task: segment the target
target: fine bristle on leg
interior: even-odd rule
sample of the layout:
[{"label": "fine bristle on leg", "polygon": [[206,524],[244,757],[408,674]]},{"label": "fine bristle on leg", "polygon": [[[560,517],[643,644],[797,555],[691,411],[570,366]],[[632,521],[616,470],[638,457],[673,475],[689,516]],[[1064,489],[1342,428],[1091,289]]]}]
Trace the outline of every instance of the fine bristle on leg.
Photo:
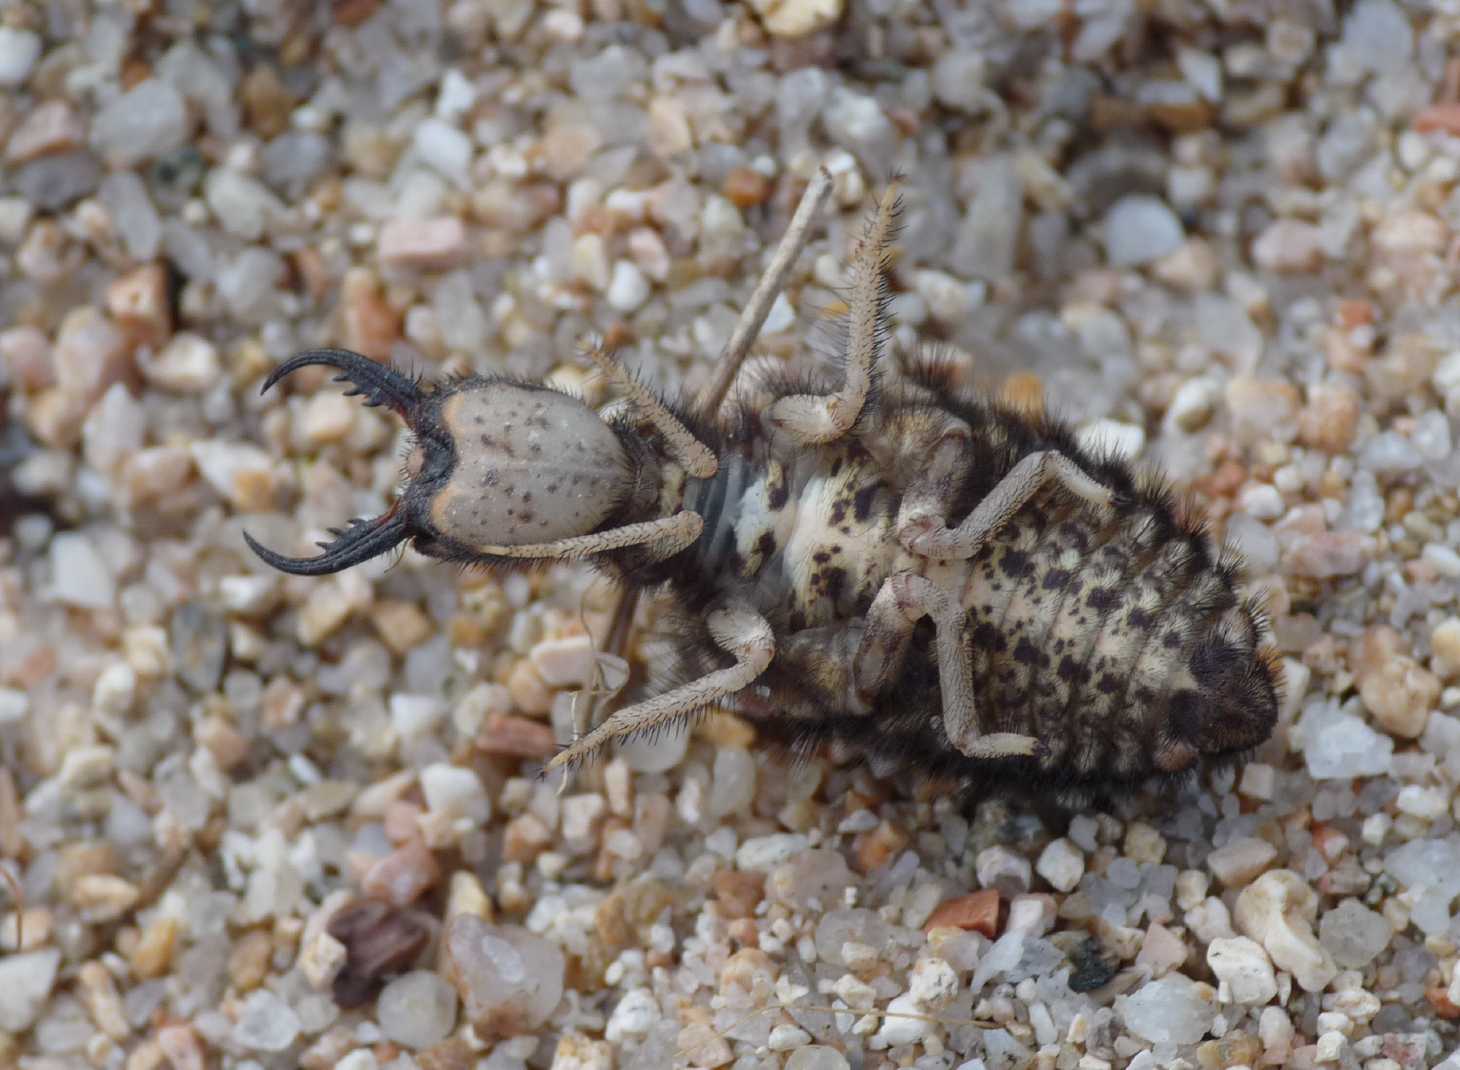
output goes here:
[{"label": "fine bristle on leg", "polygon": [[546,766],[546,771],[576,764],[590,757],[613,740],[656,730],[669,726],[723,698],[744,689],[766,670],[774,656],[774,636],[769,622],[748,607],[713,611],[706,622],[717,646],[735,656],[736,663],[731,667],[714,671],[678,688],[617,711],[598,727],[557,754]]},{"label": "fine bristle on leg", "polygon": [[860,418],[872,393],[885,340],[888,292],[887,283],[891,246],[896,231],[899,200],[895,182],[884,194],[874,218],[859,243],[851,267],[853,279],[849,302],[849,323],[844,384],[836,393],[828,395],[801,394],[785,396],[774,403],[766,414],[770,423],[796,440],[809,445],[835,441],[847,434]]},{"label": "fine bristle on leg", "polygon": [[926,558],[939,560],[970,559],[1036,494],[1051,482],[1058,482],[1104,519],[1110,515],[1114,507],[1114,495],[1108,488],[1088,475],[1063,454],[1053,451],[1042,451],[1022,458],[956,529],[948,529],[945,517],[926,511],[926,496],[910,494],[898,520],[898,538],[906,550]]}]

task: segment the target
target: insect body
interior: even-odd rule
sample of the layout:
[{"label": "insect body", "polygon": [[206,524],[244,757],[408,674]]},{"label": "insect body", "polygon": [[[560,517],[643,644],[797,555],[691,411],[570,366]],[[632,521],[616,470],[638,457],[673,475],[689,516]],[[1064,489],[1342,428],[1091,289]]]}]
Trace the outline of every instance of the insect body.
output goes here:
[{"label": "insect body", "polygon": [[1240,755],[1266,739],[1275,721],[1279,680],[1255,607],[1238,597],[1236,563],[1175,511],[1168,494],[1118,461],[1083,451],[1065,425],[959,395],[934,366],[894,369],[885,358],[887,261],[897,208],[889,192],[854,254],[841,381],[814,385],[769,376],[747,382],[727,410],[708,418],[664,404],[599,349],[589,354],[629,395],[635,413],[605,420],[581,401],[543,386],[487,377],[427,388],[353,353],[330,349],[301,354],[277,368],[264,388],[304,364],[332,364],[370,404],[389,404],[417,436],[412,480],[385,516],[349,527],[315,559],[285,558],[248,541],[269,564],[302,575],[337,571],[413,538],[417,550],[438,558],[504,568],[586,557],[635,588],[663,587],[677,604],[678,685],[621,708],[554,758],[552,767],[578,762],[616,739],[675,725],[716,703],[736,708],[772,739],[800,749],[827,743],[887,766],[906,765],[975,786],[1043,789],[1068,801]]}]

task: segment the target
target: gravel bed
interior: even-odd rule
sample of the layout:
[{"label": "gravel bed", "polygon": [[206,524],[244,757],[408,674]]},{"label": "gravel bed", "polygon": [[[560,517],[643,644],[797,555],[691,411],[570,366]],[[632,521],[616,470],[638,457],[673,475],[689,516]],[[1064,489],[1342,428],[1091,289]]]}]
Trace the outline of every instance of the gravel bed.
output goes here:
[{"label": "gravel bed", "polygon": [[[748,0],[333,0],[21,2],[0,7],[0,867],[0,1067],[598,1070],[684,1066],[761,1070],[1460,1067],[1460,603],[1460,8],[1448,0]],[[1089,438],[1164,470],[1246,555],[1268,601],[1288,685],[1279,729],[1242,770],[1061,819],[992,800],[963,809],[940,786],[895,784],[825,758],[789,766],[730,715],[620,753],[562,787],[535,774],[568,727],[612,608],[608,590],[576,567],[505,579],[441,567],[411,552],[320,580],[276,575],[245,549],[241,531],[296,554],[348,517],[382,512],[398,482],[403,432],[311,369],[261,398],[262,377],[299,348],[339,343],[433,377],[488,369],[598,391],[573,352],[589,331],[607,335],[646,377],[669,392],[699,387],[808,179],[823,162],[835,176],[833,198],[762,335],[765,360],[821,361],[850,237],[893,171],[906,176],[906,225],[894,279],[897,345],[939,344],[970,384],[1069,415]]]}]

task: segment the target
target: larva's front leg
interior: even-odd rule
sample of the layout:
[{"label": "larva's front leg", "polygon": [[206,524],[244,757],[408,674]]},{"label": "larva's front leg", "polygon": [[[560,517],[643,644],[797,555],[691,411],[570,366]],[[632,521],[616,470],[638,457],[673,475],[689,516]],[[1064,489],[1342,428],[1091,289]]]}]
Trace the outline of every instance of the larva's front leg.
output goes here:
[{"label": "larva's front leg", "polygon": [[735,665],[715,671],[670,691],[617,711],[591,732],[569,745],[547,764],[547,770],[576,764],[592,756],[612,740],[664,728],[748,686],[765,671],[774,656],[775,644],[771,626],[760,614],[746,607],[729,607],[709,613],[707,624],[715,644],[735,657]]},{"label": "larva's front leg", "polygon": [[954,530],[946,526],[946,513],[952,484],[950,479],[955,457],[967,441],[967,428],[960,423],[961,431],[952,427],[935,453],[928,478],[910,490],[904,498],[897,521],[897,538],[906,551],[934,560],[966,560],[972,558],[1035,494],[1052,482],[1059,483],[1105,521],[1113,514],[1114,493],[1059,451],[1047,450],[1024,456]]},{"label": "larva's front leg", "polygon": [[913,573],[896,573],[883,583],[868,612],[862,642],[854,658],[853,677],[860,698],[868,704],[899,675],[916,622],[927,616],[933,619],[945,734],[955,748],[971,758],[990,759],[1036,756],[1043,750],[1037,738],[1015,733],[980,733],[972,680],[972,662],[964,627],[965,613],[955,598],[932,581]]},{"label": "larva's front leg", "polygon": [[884,194],[877,212],[859,244],[851,265],[852,283],[850,298],[845,380],[840,390],[830,395],[808,394],[787,395],[774,402],[766,412],[767,422],[802,445],[817,445],[834,441],[848,434],[861,416],[873,389],[886,334],[888,293],[887,272],[898,212],[897,188],[894,183]]}]

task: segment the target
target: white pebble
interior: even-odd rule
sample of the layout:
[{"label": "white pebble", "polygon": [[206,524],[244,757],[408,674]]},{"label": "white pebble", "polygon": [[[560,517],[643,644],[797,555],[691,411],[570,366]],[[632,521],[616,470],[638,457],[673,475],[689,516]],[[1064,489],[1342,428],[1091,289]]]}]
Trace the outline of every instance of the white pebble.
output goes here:
[{"label": "white pebble", "polygon": [[781,833],[747,839],[736,851],[736,866],[743,871],[767,872],[775,866],[787,861],[808,848],[809,844],[805,835],[791,833]]},{"label": "white pebble", "polygon": [[19,688],[0,688],[0,726],[16,723],[26,716],[30,709],[30,700],[28,694]]},{"label": "white pebble", "polygon": [[409,1048],[428,1048],[443,1041],[454,1027],[457,1014],[457,994],[449,983],[434,971],[415,970],[393,979],[381,991],[376,1002],[376,1014],[382,1031],[388,1039]]},{"label": "white pebble", "polygon": [[32,952],[0,956],[0,1031],[15,1035],[26,1032],[37,1019],[55,982],[61,959],[61,951],[54,949],[46,949]]},{"label": "white pebble", "polygon": [[1317,913],[1318,894],[1296,873],[1289,870],[1275,870],[1263,874],[1239,894],[1233,914],[1239,930],[1262,944],[1276,966],[1290,972],[1305,992],[1320,992],[1339,973],[1339,967],[1314,935],[1311,925]]},{"label": "white pebble", "polygon": [[470,183],[473,148],[471,140],[464,132],[439,118],[428,118],[416,127],[413,144],[416,153],[422,161],[459,188],[467,188]]},{"label": "white pebble", "polygon": [[88,536],[81,532],[62,532],[55,535],[50,545],[50,559],[53,593],[56,600],[77,607],[91,609],[111,608],[115,602],[116,592],[115,580],[106,561]]},{"label": "white pebble", "polygon": [[1079,884],[1085,869],[1084,856],[1070,839],[1062,837],[1051,842],[1040,855],[1035,868],[1039,875],[1058,891],[1070,892]]},{"label": "white pebble", "polygon": [[976,874],[981,888],[997,888],[1006,894],[1013,895],[1028,891],[1031,879],[1031,867],[1027,858],[1001,845],[996,845],[980,851],[975,861]]},{"label": "white pebble", "polygon": [[116,167],[128,167],[178,148],[186,141],[190,125],[184,99],[173,86],[157,78],[148,78],[104,105],[92,123],[92,141]]},{"label": "white pebble", "polygon": [[1171,974],[1163,978],[1147,983],[1131,995],[1117,998],[1117,1012],[1131,1032],[1154,1043],[1195,1044],[1205,1036],[1216,1015],[1216,1008],[1211,989],[1180,974]]},{"label": "white pebble", "polygon": [[1234,1002],[1246,1005],[1263,1005],[1275,998],[1277,991],[1276,977],[1271,962],[1261,946],[1249,937],[1239,937],[1213,940],[1208,946],[1207,961],[1214,974],[1226,989],[1224,996]]},{"label": "white pebble", "polygon": [[444,814],[453,819],[464,819],[478,825],[484,824],[490,817],[491,809],[490,801],[478,776],[472,769],[443,762],[427,765],[420,773],[420,785],[428,808],[431,812]]},{"label": "white pebble", "polygon": [[885,1019],[872,1040],[873,1048],[891,1048],[916,1043],[929,1035],[935,1027],[928,1019],[926,1012],[910,993],[903,993],[889,1002]]},{"label": "white pebble", "polygon": [[1426,786],[1410,784],[1402,787],[1395,803],[1399,811],[1425,821],[1434,821],[1449,811],[1449,791],[1437,786]]},{"label": "white pebble", "polygon": [[22,84],[29,76],[41,54],[42,41],[39,35],[31,31],[0,25],[0,86],[13,87]]},{"label": "white pebble", "polygon": [[652,992],[646,988],[637,988],[628,992],[615,1007],[605,1028],[604,1037],[612,1044],[620,1044],[627,1039],[640,1039],[646,1037],[661,1017],[660,1009]]},{"label": "white pebble", "polygon": [[446,712],[443,703],[435,696],[397,693],[390,696],[389,703],[392,727],[404,739],[430,732],[439,722]]},{"label": "white pebble", "polygon": [[148,380],[164,390],[182,394],[201,394],[217,385],[221,367],[216,347],[204,337],[190,332],[183,332],[176,335],[143,369]]},{"label": "white pebble", "polygon": [[790,1025],[777,1025],[771,1030],[767,1042],[769,1049],[773,1051],[788,1051],[797,1049],[809,1043],[810,1039],[810,1034],[798,1027]]},{"label": "white pebble", "polygon": [[99,675],[93,687],[92,700],[94,706],[98,711],[111,715],[125,714],[131,709],[136,696],[138,679],[135,670],[123,660],[110,663]]},{"label": "white pebble", "polygon": [[1122,267],[1137,266],[1149,263],[1175,251],[1184,239],[1183,227],[1178,217],[1160,198],[1147,194],[1128,194],[1116,202],[1107,214],[1104,229],[1107,258],[1113,266]]},{"label": "white pebble", "polygon": [[633,312],[640,308],[650,296],[650,286],[642,271],[632,262],[625,260],[617,260],[613,266],[612,275],[605,294],[606,299],[610,306],[622,312]]},{"label": "white pebble", "polygon": [[233,1040],[242,1047],[255,1051],[280,1052],[290,1047],[295,1041],[301,1029],[301,1021],[291,1005],[272,992],[260,988],[250,994],[241,1007],[233,1031]]},{"label": "white pebble", "polygon": [[1253,837],[1239,837],[1212,851],[1207,857],[1207,866],[1222,883],[1229,887],[1244,885],[1254,878],[1276,858],[1278,850],[1266,841]]}]

